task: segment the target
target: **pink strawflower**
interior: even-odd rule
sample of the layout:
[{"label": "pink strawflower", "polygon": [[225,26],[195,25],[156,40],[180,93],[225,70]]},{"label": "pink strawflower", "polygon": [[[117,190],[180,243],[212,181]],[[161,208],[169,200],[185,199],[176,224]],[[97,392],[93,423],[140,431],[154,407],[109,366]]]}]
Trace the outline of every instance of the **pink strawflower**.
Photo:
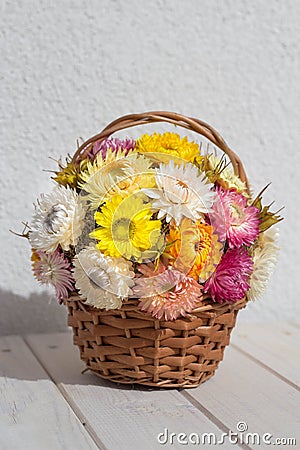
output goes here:
[{"label": "pink strawflower", "polygon": [[136,144],[134,140],[126,138],[125,140],[121,140],[117,138],[108,138],[103,141],[99,141],[95,142],[91,150],[88,154],[89,158],[93,160],[98,153],[100,152],[104,161],[108,149],[110,149],[114,152],[118,153],[120,151],[124,152],[124,156],[127,156],[129,152],[135,148]]},{"label": "pink strawflower", "polygon": [[71,267],[69,262],[58,249],[53,253],[46,253],[42,251],[32,250],[32,251],[32,268],[35,276],[40,283],[52,285],[55,289],[56,296],[59,302],[62,303],[63,299],[67,298],[70,291],[74,290],[74,280],[71,271]]},{"label": "pink strawflower", "polygon": [[204,292],[209,293],[214,301],[221,303],[226,302],[233,303],[243,298],[250,287],[249,281],[253,270],[253,262],[247,251],[244,249],[229,249],[223,256],[220,262],[212,276],[205,282]]},{"label": "pink strawflower", "polygon": [[133,290],[134,295],[140,298],[139,308],[151,314],[158,319],[173,320],[179,317],[180,315],[185,316],[187,312],[191,312],[199,301],[202,294],[202,287],[191,277],[171,268],[162,271],[162,265],[158,271],[154,271],[151,277],[149,271],[149,277],[144,277],[135,279],[136,284]]},{"label": "pink strawflower", "polygon": [[213,211],[211,215],[211,221],[221,241],[227,240],[229,248],[239,248],[243,245],[249,246],[253,244],[259,233],[259,211],[256,207],[247,205],[247,198],[243,195],[234,189],[224,190],[220,187],[216,187],[217,196],[213,206]]}]

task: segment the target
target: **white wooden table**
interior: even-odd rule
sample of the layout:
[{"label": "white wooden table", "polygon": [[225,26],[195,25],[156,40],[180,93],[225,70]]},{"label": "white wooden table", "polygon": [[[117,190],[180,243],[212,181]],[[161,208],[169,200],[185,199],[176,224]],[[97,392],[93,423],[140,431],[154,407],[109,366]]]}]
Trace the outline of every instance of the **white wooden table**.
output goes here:
[{"label": "white wooden table", "polygon": [[[239,448],[300,448],[300,426],[299,422],[300,388],[299,358],[300,328],[296,324],[274,325],[251,325],[239,324],[233,333],[230,347],[226,350],[224,359],[214,377],[198,388],[186,390],[155,390],[114,385],[106,382],[89,373],[80,374],[84,366],[79,357],[78,349],[72,345],[72,335],[68,333],[4,337],[0,338],[0,450],[74,450],[99,449],[119,450],[168,448],[172,449],[220,447],[224,449]],[[239,428],[239,435],[232,434],[230,439],[225,433],[236,433]],[[281,439],[280,444],[275,439]]]}]

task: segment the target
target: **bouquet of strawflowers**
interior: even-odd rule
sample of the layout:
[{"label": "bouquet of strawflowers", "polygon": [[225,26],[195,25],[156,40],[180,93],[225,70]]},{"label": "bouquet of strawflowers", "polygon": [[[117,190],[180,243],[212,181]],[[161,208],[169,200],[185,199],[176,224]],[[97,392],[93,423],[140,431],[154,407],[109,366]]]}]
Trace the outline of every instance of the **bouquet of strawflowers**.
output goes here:
[{"label": "bouquet of strawflowers", "polygon": [[34,275],[40,283],[53,285],[60,304],[76,291],[84,303],[103,310],[119,309],[130,299],[137,299],[139,310],[158,319],[171,320],[187,315],[204,302],[233,303],[245,298],[252,300],[257,299],[264,291],[277,259],[277,230],[271,227],[280,220],[278,213],[270,212],[270,207],[262,205],[262,192],[253,199],[247,183],[238,176],[224,156],[218,156],[216,149],[212,151],[175,133],[144,134],[138,140],[110,138],[93,141],[81,162],[68,158],[64,164],[60,161],[53,177],[55,185],[51,193],[41,195],[36,204],[33,218],[26,231],[32,250],[32,266]]}]

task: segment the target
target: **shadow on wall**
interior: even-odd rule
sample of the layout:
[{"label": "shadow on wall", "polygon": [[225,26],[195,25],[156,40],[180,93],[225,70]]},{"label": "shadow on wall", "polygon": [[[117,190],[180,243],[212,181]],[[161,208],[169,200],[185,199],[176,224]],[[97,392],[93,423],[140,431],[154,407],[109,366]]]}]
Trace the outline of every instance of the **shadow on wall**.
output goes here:
[{"label": "shadow on wall", "polygon": [[0,336],[17,334],[22,335],[33,333],[40,333],[59,332],[67,330],[67,312],[64,305],[59,305],[54,297],[53,298],[46,292],[39,294],[33,294],[26,298],[22,296],[14,294],[8,291],[0,290]]}]

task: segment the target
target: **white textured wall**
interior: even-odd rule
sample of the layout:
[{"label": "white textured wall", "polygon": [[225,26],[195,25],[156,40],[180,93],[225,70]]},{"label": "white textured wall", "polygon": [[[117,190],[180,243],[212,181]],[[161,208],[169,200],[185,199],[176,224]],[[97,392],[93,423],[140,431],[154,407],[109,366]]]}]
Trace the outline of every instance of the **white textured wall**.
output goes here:
[{"label": "white textured wall", "polygon": [[156,109],[172,110],[201,118],[215,126],[243,159],[255,191],[273,180],[265,200],[277,199],[276,206],[286,205],[285,220],[281,227],[281,258],[268,292],[261,301],[250,305],[242,315],[242,320],[268,320],[295,319],[299,301],[299,180],[299,145],[300,105],[299,70],[300,32],[299,28],[300,2],[292,0],[249,1],[176,0],[128,1],[114,0],[49,2],[44,0],[1,1],[1,177],[1,262],[0,325],[2,334],[65,328],[65,312],[36,283],[31,274],[29,246],[25,240],[16,238],[8,233],[9,228],[21,230],[20,221],[31,218],[33,202],[39,193],[51,187],[47,174],[41,170],[55,167],[47,156],[58,157],[74,150],[76,137],[86,138],[100,130],[107,122],[125,113]]}]

